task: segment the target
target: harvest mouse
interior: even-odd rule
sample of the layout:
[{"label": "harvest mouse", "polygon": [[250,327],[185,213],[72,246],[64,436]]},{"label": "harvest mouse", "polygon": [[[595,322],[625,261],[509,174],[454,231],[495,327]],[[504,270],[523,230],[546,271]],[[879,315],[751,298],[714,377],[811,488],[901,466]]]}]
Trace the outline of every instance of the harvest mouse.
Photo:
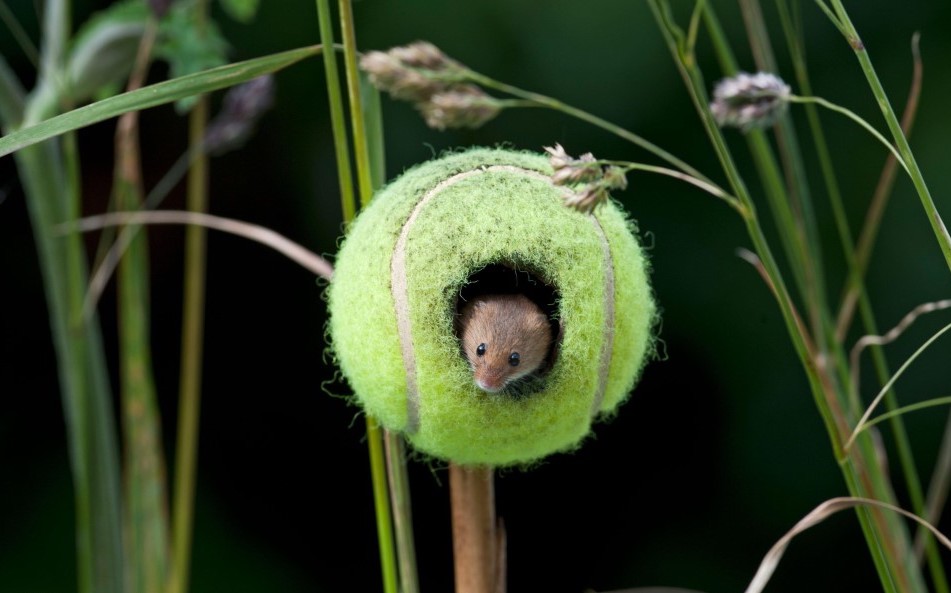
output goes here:
[{"label": "harvest mouse", "polygon": [[475,297],[462,307],[459,320],[459,335],[464,353],[470,364],[476,385],[485,392],[496,393],[503,391],[506,387],[538,370],[543,364],[552,344],[552,331],[548,317],[535,303],[522,294],[488,294]]}]

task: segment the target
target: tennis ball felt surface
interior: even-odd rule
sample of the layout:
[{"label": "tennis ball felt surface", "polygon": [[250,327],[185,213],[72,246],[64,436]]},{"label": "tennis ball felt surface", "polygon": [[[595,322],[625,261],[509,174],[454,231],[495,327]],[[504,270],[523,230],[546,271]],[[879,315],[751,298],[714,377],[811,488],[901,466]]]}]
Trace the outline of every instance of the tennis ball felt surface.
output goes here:
[{"label": "tennis ball felt surface", "polygon": [[[562,206],[561,191],[550,183],[548,158],[538,154],[496,149],[472,149],[425,163],[408,171],[384,188],[352,225],[338,255],[329,293],[331,349],[362,406],[386,428],[403,432],[412,445],[424,453],[460,464],[505,465],[529,463],[553,452],[572,449],[589,433],[594,414],[611,413],[627,397],[651,348],[655,308],[648,283],[646,259],[635,238],[635,227],[613,203],[604,204],[589,216]],[[544,377],[540,391],[520,397],[482,392],[475,384],[453,327],[459,293],[474,273],[495,263],[531,272],[555,290],[562,334],[554,364]],[[408,344],[401,345],[392,266],[400,235],[404,233],[406,317],[410,328]],[[411,351],[416,411],[410,411],[404,349]],[[605,301],[606,276],[613,276],[614,324],[605,324],[612,315]],[[608,339],[612,355],[606,366],[601,352]],[[603,382],[603,396],[595,411],[594,406]]]}]

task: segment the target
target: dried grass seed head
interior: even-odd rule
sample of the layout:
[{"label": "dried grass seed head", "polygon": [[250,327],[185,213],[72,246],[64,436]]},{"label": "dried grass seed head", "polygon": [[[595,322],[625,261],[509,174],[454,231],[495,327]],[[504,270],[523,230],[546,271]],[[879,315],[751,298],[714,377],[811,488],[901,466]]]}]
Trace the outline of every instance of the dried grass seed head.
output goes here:
[{"label": "dried grass seed head", "polygon": [[361,59],[360,66],[368,74],[371,81],[376,87],[390,94],[396,99],[417,102],[427,101],[435,94],[445,91],[454,83],[464,79],[467,69],[458,62],[450,58],[431,43],[419,41],[406,46],[395,47],[384,52],[378,51],[367,52]]},{"label": "dried grass seed head", "polygon": [[590,184],[585,186],[579,191],[575,191],[566,195],[564,199],[565,205],[586,214],[590,213],[599,205],[607,200],[608,194],[605,188],[597,184]]},{"label": "dried grass seed head", "polygon": [[545,151],[549,154],[549,161],[553,169],[552,181],[555,185],[573,187],[573,191],[564,196],[565,205],[588,214],[609,198],[609,191],[616,189],[624,189],[628,186],[624,170],[616,166],[602,166],[591,153],[587,153],[578,158],[571,157],[559,143],[552,147],[544,147]]},{"label": "dried grass seed head", "polygon": [[405,46],[394,47],[385,52],[374,51],[366,53],[361,60],[361,68],[368,73],[370,80],[377,88],[390,94],[393,98],[412,102],[422,115],[428,126],[440,130],[451,128],[477,128],[497,116],[503,107],[501,102],[484,92],[480,87],[466,82],[472,73],[460,63],[448,57],[438,48],[431,43],[419,41]]},{"label": "dried grass seed head", "polygon": [[434,94],[428,100],[417,105],[428,126],[440,130],[451,128],[477,128],[496,117],[501,110],[500,106],[497,100],[485,93],[479,87],[472,85],[457,85],[445,91]]},{"label": "dried grass seed head", "polygon": [[587,153],[578,158],[571,157],[559,143],[552,147],[543,147],[549,155],[549,161],[554,171],[552,178],[555,185],[573,185],[596,180],[602,176],[601,166],[597,164],[593,154]]},{"label": "dried grass seed head", "polygon": [[411,68],[417,68],[435,71],[454,70],[461,69],[462,65],[450,58],[436,46],[428,42],[418,41],[405,46],[393,47],[388,53],[399,61],[405,66]]},{"label": "dried grass seed head", "polygon": [[367,53],[361,58],[360,67],[367,73],[372,84],[381,90],[388,93],[395,99],[414,102],[425,101],[435,93],[445,89],[447,84],[438,81],[415,69],[406,67],[400,60],[389,52],[372,51]]},{"label": "dried grass seed head", "polygon": [[609,166],[605,168],[603,180],[605,186],[609,189],[615,189],[622,190],[626,189],[628,184],[626,175],[623,169],[617,166]]},{"label": "dried grass seed head", "polygon": [[722,127],[735,127],[745,131],[757,127],[766,127],[773,124],[783,113],[789,102],[791,89],[783,80],[774,74],[763,72],[752,74],[742,72],[734,76],[721,80],[715,87],[710,108],[718,125]]}]

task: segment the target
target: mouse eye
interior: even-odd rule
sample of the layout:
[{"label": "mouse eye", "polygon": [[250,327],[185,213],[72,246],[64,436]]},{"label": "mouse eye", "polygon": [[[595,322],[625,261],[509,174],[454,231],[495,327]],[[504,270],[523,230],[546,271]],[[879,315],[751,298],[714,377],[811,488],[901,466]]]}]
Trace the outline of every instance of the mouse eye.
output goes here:
[{"label": "mouse eye", "polygon": [[477,347],[476,352],[476,354],[481,357],[485,354],[486,350],[486,346],[483,342]]},{"label": "mouse eye", "polygon": [[520,357],[519,353],[515,352],[514,352],[510,355],[509,360],[509,364],[514,367],[519,365],[520,361]]}]

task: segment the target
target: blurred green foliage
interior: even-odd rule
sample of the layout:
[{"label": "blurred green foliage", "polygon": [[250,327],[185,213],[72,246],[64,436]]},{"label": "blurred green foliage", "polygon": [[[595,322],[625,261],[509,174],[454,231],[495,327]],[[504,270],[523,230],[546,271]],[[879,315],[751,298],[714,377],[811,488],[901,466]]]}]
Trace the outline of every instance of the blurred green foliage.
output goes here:
[{"label": "blurred green foliage", "polygon": [[[584,591],[664,584],[718,592],[743,588],[768,547],[815,504],[845,491],[807,385],[769,291],[734,249],[749,246],[740,220],[725,204],[671,179],[636,174],[619,198],[640,224],[652,258],[654,287],[663,310],[663,360],[651,364],[629,402],[575,455],[558,455],[530,472],[508,471],[498,479],[498,502],[508,530],[510,590]],[[277,255],[232,237],[210,235],[206,358],[192,591],[375,591],[379,582],[369,480],[358,410],[320,390],[335,374],[324,362],[322,286]],[[376,50],[424,38],[476,71],[559,98],[634,130],[720,181],[721,172],[645,3],[488,0],[480,3],[364,0],[354,5],[360,47]],[[0,395],[0,591],[67,591],[75,587],[71,497],[63,421],[42,291],[23,199],[10,158],[0,161]],[[334,253],[341,225],[322,65],[313,59],[278,75],[278,104],[247,148],[212,162],[211,212],[266,225],[323,253]],[[910,35],[920,30],[925,76],[919,119],[910,141],[942,213],[951,217],[951,168],[947,167],[948,99],[951,94],[951,5],[933,0],[901,3],[869,0],[849,8],[894,105],[902,106],[911,76]],[[451,147],[504,143],[531,150],[560,141],[570,153],[654,162],[622,141],[558,114],[539,110],[507,112],[480,130],[439,133],[428,129],[408,105],[384,101],[388,176]],[[911,184],[898,180],[867,281],[881,327],[889,327],[920,302],[949,297],[947,270]],[[845,513],[794,542],[769,591],[875,590],[877,579],[855,519]],[[180,294],[181,229],[151,230],[154,364],[167,444],[174,433]],[[878,110],[849,47],[811,2],[801,2],[815,93],[852,109],[883,130]],[[422,590],[447,591],[451,580],[447,477],[439,467],[416,462],[411,468]],[[218,20],[234,61],[317,42],[317,23],[312,2],[263,2],[253,23]],[[842,117],[823,115],[853,231],[858,229],[885,156],[883,148]],[[146,184],[153,184],[185,148],[185,121],[166,107],[142,116]],[[104,211],[111,178],[112,122],[81,133],[85,213]],[[938,342],[898,384],[903,403],[948,394],[947,365],[951,344]],[[840,295],[845,270],[815,164],[807,154],[833,302]],[[948,410],[939,408],[906,417],[921,472],[929,476]],[[744,68],[753,68],[735,3],[713,1]],[[894,367],[948,318],[922,320],[887,352]],[[26,81],[34,69],[6,32],[0,35],[0,51]],[[761,198],[739,133],[729,135],[756,200]],[[34,40],[38,22],[31,2],[9,3]],[[711,87],[719,76],[704,35],[697,50]],[[110,354],[115,354],[113,297],[101,304]],[[74,5],[76,23],[109,3],[84,1]],[[800,137],[807,138],[805,119],[792,108]],[[793,80],[783,48],[777,47],[786,80]],[[770,2],[763,3],[769,22],[779,28]],[[348,388],[337,382],[328,389],[342,395]],[[180,207],[181,194],[174,194],[167,207]]]}]

